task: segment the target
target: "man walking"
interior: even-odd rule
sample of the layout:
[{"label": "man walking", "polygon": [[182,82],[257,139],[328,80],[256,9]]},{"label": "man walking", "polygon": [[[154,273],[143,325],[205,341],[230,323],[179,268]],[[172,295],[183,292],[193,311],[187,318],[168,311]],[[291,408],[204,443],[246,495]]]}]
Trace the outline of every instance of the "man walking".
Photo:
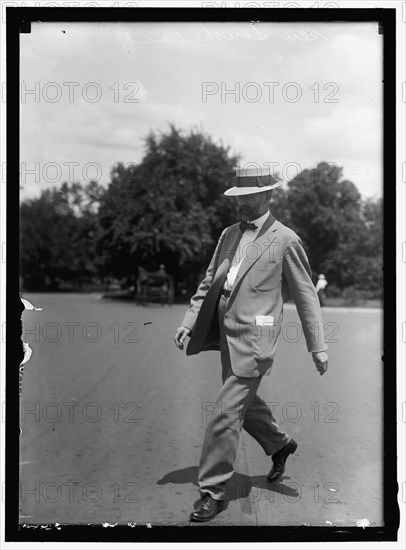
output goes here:
[{"label": "man walking", "polygon": [[216,400],[216,410],[207,424],[199,466],[198,483],[201,499],[199,507],[189,516],[192,521],[209,521],[223,509],[226,482],[232,477],[241,428],[245,429],[262,447],[267,455],[272,457],[273,464],[268,476],[269,483],[279,480],[284,473],[286,460],[297,449],[297,443],[286,433],[280,430],[272,413],[257,393],[262,376],[270,373],[282,324],[283,304],[289,295],[293,298],[302,324],[308,351],[312,353],[313,359],[320,374],[326,373],[328,361],[319,301],[311,277],[311,270],[299,237],[291,230],[276,220],[268,210],[272,190],[282,184],[265,171],[258,172],[255,168],[235,171],[235,186],[225,192],[226,196],[235,196],[242,221],[223,230],[205,275],[190,303],[181,325],[176,331],[175,343],[179,349],[183,349],[186,337],[191,336],[186,353],[192,355],[205,350],[220,349],[223,385]]}]

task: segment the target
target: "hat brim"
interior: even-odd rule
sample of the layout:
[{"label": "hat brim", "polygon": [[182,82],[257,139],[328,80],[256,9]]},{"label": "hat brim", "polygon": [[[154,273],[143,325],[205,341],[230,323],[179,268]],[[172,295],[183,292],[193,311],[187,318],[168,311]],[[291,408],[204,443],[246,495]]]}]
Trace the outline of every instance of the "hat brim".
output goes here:
[{"label": "hat brim", "polygon": [[237,196],[244,195],[255,194],[271,190],[281,186],[284,182],[280,180],[271,185],[267,186],[259,187],[233,187],[225,191],[223,195],[230,196]]}]

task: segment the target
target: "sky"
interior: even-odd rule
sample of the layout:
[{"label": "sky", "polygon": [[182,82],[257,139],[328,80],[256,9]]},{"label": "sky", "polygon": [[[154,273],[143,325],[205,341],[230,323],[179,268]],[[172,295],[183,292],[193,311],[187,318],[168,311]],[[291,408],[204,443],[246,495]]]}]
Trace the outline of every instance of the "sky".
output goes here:
[{"label": "sky", "polygon": [[69,181],[87,182],[94,178],[107,187],[110,180],[110,169],[118,162],[139,163],[145,152],[144,139],[151,132],[166,132],[170,123],[187,132],[195,128],[211,136],[214,142],[229,146],[231,153],[241,155],[241,166],[271,166],[286,182],[302,170],[324,160],[342,166],[344,177],[352,181],[364,197],[382,197],[382,36],[378,34],[376,23],[211,23],[64,23],[33,23],[31,34],[21,34],[21,70],[20,169],[21,200],[38,197],[42,190]]}]

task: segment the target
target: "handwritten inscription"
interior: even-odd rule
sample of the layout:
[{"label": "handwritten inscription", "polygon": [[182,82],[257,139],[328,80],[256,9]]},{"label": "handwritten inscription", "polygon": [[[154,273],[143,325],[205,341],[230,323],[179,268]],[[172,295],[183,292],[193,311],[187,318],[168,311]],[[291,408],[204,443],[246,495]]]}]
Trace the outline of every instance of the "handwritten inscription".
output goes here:
[{"label": "handwritten inscription", "polygon": [[275,36],[285,41],[292,41],[309,42],[319,39],[328,40],[323,34],[312,28],[307,28],[301,32],[287,33],[283,34],[279,33],[274,34],[260,31],[255,24],[252,24],[250,30],[239,32],[221,32],[210,29],[204,24],[200,25],[201,32],[192,34],[187,34],[177,31],[169,32],[164,35],[148,37],[146,40],[136,40],[130,36],[128,32],[124,32],[124,40],[123,47],[129,46],[156,44],[171,44],[180,45],[195,42],[209,42],[213,43],[227,41],[234,41],[242,39],[258,41],[262,41]]}]

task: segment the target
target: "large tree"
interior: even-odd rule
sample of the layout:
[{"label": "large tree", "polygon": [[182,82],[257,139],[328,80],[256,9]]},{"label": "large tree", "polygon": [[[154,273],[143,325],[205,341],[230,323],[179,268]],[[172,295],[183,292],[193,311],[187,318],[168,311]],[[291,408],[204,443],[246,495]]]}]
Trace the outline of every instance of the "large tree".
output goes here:
[{"label": "large tree", "polygon": [[365,290],[374,295],[379,295],[382,282],[381,205],[380,201],[367,200],[363,201],[359,192],[354,184],[342,177],[342,167],[321,161],[315,168],[304,170],[289,182],[286,200],[288,207],[288,220],[290,225],[302,238],[315,274],[322,272],[326,274],[330,284],[339,289],[353,287],[358,290]]},{"label": "large tree", "polygon": [[121,163],[111,173],[111,182],[100,207],[100,220],[102,231],[99,250],[106,255],[106,264],[118,277],[135,278],[139,266],[154,271],[162,262],[176,280],[186,280],[190,274],[195,275],[205,266],[223,227],[235,221],[235,203],[222,194],[228,186],[227,176],[237,161],[222,144],[217,144],[197,129],[185,134],[171,125],[168,132],[150,133],[145,140],[145,154],[139,165],[124,167]]}]

